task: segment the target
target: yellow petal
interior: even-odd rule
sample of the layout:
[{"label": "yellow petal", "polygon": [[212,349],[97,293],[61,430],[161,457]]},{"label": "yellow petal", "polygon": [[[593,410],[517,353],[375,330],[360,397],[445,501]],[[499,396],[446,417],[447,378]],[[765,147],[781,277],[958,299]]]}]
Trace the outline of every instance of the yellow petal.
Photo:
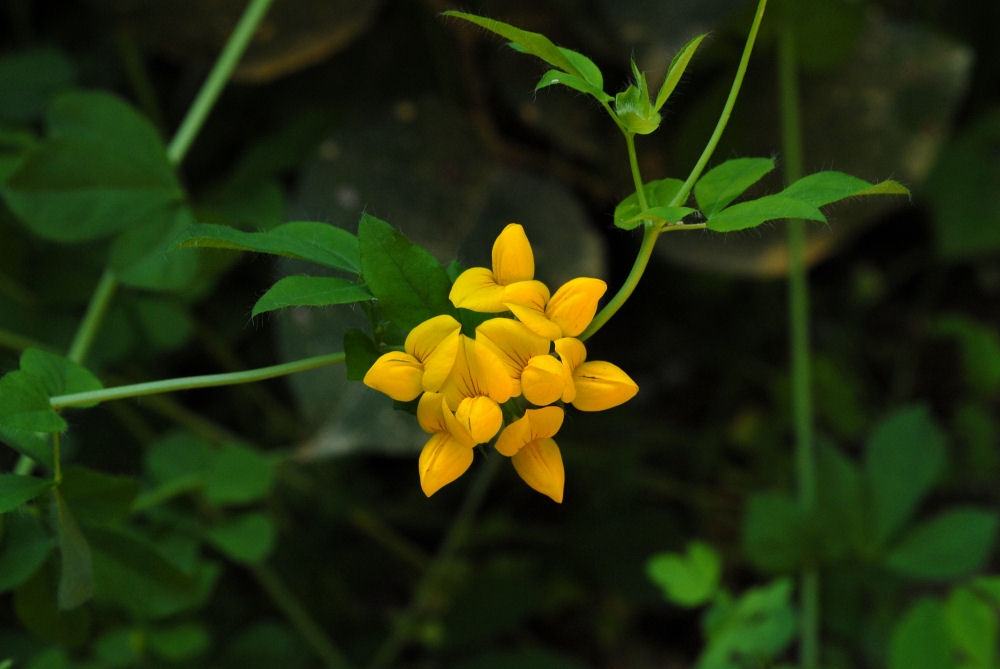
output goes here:
[{"label": "yellow petal", "polygon": [[475,443],[485,443],[494,437],[501,428],[503,421],[502,411],[497,403],[489,397],[479,396],[463,399],[459,404],[455,413],[455,417],[458,422],[472,438]]},{"label": "yellow petal", "polygon": [[529,420],[530,426],[530,434],[529,441],[541,438],[553,437],[558,432],[562,425],[564,418],[564,410],[560,407],[550,406],[537,409],[530,409],[525,411],[525,417]]},{"label": "yellow petal", "polygon": [[600,411],[620,405],[635,396],[638,391],[638,386],[625,372],[612,363],[603,361],[588,361],[577,367],[574,373],[574,381],[576,389],[576,396],[572,403],[574,407],[582,411]]},{"label": "yellow petal", "polygon": [[407,336],[404,345],[405,351],[424,363],[442,342],[460,331],[462,325],[450,315],[443,314],[427,320],[413,328]]},{"label": "yellow petal", "polygon": [[532,250],[522,226],[518,224],[512,223],[507,225],[497,238],[492,249],[492,255],[493,273],[498,284],[505,286],[516,282],[530,280],[534,278],[534,262]]},{"label": "yellow petal", "polygon": [[504,287],[498,284],[492,272],[486,268],[474,267],[463,272],[455,281],[449,294],[449,298],[455,306],[479,312],[490,313],[497,313],[507,310],[502,301],[504,291]]},{"label": "yellow petal", "polygon": [[418,423],[423,430],[428,433],[447,432],[448,428],[445,420],[443,404],[444,400],[443,394],[435,392],[426,392],[421,395],[417,410]]},{"label": "yellow petal", "polygon": [[575,337],[584,331],[593,319],[600,299],[606,291],[607,287],[606,283],[599,279],[582,277],[571,280],[560,287],[548,302],[544,312],[547,318],[559,326],[563,336]]},{"label": "yellow petal", "polygon": [[554,343],[554,347],[562,362],[565,383],[562,401],[566,403],[572,403],[576,396],[575,382],[573,378],[574,370],[586,360],[586,348],[582,342],[575,338],[567,337],[558,339]]},{"label": "yellow petal", "polygon": [[393,351],[381,355],[368,371],[363,380],[364,384],[387,395],[395,400],[407,402],[417,398],[422,390],[423,367],[419,360],[404,352]]},{"label": "yellow petal", "polygon": [[500,359],[485,344],[479,344],[464,335],[460,335],[455,363],[449,375],[442,385],[441,390],[446,396],[448,406],[457,408],[462,399],[483,395],[490,397],[498,403],[503,403],[511,397],[513,384],[507,371]]},{"label": "yellow petal", "polygon": [[497,355],[507,370],[514,384],[512,396],[520,395],[520,379],[522,370],[532,357],[547,354],[550,347],[549,341],[535,334],[522,323],[509,318],[493,318],[479,325],[476,330],[476,341],[485,345]]},{"label": "yellow petal", "polygon": [[512,311],[517,318],[536,334],[546,339],[553,340],[563,335],[559,326],[551,321],[545,314],[545,308],[549,298],[549,290],[541,281],[524,281],[507,286],[504,293],[503,302],[506,308]]},{"label": "yellow petal", "polygon": [[513,466],[521,478],[531,487],[541,493],[546,495],[558,503],[562,503],[565,478],[565,473],[560,451],[554,440],[550,438],[543,438],[530,442],[517,452],[511,459]]},{"label": "yellow petal", "polygon": [[503,455],[509,457],[517,453],[530,439],[531,426],[529,417],[524,416],[505,427],[498,438],[495,444],[496,450]]},{"label": "yellow petal", "polygon": [[419,456],[418,465],[421,487],[425,495],[429,497],[445,485],[453,481],[466,471],[473,461],[473,448],[460,442],[447,433],[435,433],[426,443]]},{"label": "yellow petal", "polygon": [[561,398],[565,389],[565,377],[562,363],[552,355],[540,355],[532,358],[522,372],[521,381],[523,396],[530,402],[538,406],[545,406],[553,403]]}]

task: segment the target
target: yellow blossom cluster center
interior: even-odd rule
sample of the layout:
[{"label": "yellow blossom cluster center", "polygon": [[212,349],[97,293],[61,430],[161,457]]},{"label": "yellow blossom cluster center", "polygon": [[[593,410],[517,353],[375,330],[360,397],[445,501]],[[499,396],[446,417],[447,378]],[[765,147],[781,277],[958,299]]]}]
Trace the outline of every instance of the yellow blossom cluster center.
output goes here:
[{"label": "yellow blossom cluster center", "polygon": [[[560,450],[553,438],[563,423],[565,403],[583,411],[600,411],[627,402],[639,388],[625,372],[610,362],[586,360],[586,347],[577,337],[591,323],[607,285],[600,279],[581,277],[569,281],[552,294],[546,285],[534,279],[534,256],[522,225],[511,223],[497,237],[492,250],[492,269],[477,267],[466,270],[455,281],[448,297],[455,306],[477,312],[503,314],[479,324],[473,338],[461,333],[461,323],[446,313],[429,319],[412,329],[404,341],[404,350],[385,353],[368,370],[363,383],[403,403],[420,398],[416,415],[421,428],[432,435],[420,454],[418,466],[422,490],[428,496],[459,477],[472,465],[474,445],[490,442],[497,434],[496,451],[511,458],[515,470],[528,485],[558,502],[562,502],[565,476]],[[508,424],[504,426],[504,406],[507,410]]]}]

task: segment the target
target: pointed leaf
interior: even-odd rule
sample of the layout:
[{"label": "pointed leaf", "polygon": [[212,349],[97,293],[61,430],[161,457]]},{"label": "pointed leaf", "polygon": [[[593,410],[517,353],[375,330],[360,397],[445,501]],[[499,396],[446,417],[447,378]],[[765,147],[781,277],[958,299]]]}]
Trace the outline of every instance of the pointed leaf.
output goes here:
[{"label": "pointed leaf", "polygon": [[567,48],[557,47],[558,51],[571,63],[573,67],[582,79],[592,86],[597,91],[603,94],[603,76],[597,65],[589,58],[580,53]]},{"label": "pointed leaf", "polygon": [[689,41],[674,57],[671,62],[664,81],[657,95],[654,108],[657,112],[661,109],[679,82],[687,66],[701,42],[707,35],[707,33],[698,36]]},{"label": "pointed leaf", "polygon": [[952,509],[941,513],[916,527],[887,555],[885,562],[886,566],[899,573],[912,578],[928,580],[946,580],[970,574],[984,567],[994,543],[1000,518],[994,513],[981,509],[969,507]]},{"label": "pointed leaf", "polygon": [[925,407],[918,405],[899,409],[880,423],[873,432],[868,442],[864,465],[872,507],[870,512],[876,545],[881,545],[906,522],[922,499],[941,475],[945,464],[945,435]]},{"label": "pointed leaf", "polygon": [[80,530],[72,513],[60,494],[59,488],[54,490],[56,519],[61,560],[61,567],[58,591],[59,608],[63,610],[73,609],[89,600],[94,594],[93,568],[90,547]]},{"label": "pointed leaf", "polygon": [[348,231],[326,223],[302,221],[286,223],[266,232],[247,233],[227,226],[210,224],[195,224],[181,232],[174,240],[175,247],[206,247],[258,252],[284,256],[309,261],[328,267],[356,274],[361,270],[358,239]]},{"label": "pointed leaf", "polygon": [[803,201],[784,197],[780,195],[770,195],[758,199],[738,203],[725,209],[707,220],[707,228],[720,232],[735,231],[755,227],[765,222],[782,218],[805,219],[825,222],[826,218],[818,209]]},{"label": "pointed leaf", "polygon": [[39,496],[53,486],[53,481],[34,477],[16,474],[0,474],[0,513],[6,513]]},{"label": "pointed leaf", "polygon": [[[678,179],[668,178],[645,183],[643,187],[647,202],[650,208],[665,206],[670,206],[674,198],[680,190],[684,182]],[[614,220],[617,227],[627,230],[637,228],[642,219],[636,219],[642,212],[637,194],[633,192],[617,206],[614,213]]]},{"label": "pointed leaf", "polygon": [[252,317],[264,312],[292,306],[323,306],[361,302],[373,299],[372,295],[363,284],[341,278],[327,277],[291,276],[281,279],[264,294],[253,307]]},{"label": "pointed leaf", "polygon": [[535,88],[535,92],[549,86],[557,84],[566,86],[570,88],[593,96],[599,100],[604,101],[611,101],[612,97],[581,78],[560,70],[550,69],[541,78]]},{"label": "pointed leaf", "polygon": [[[727,161],[715,167],[701,177],[695,185],[694,194],[700,209],[709,220],[774,168],[774,161],[769,158],[741,158]],[[780,218],[783,216],[773,216],[770,218]]]},{"label": "pointed leaf", "polygon": [[812,174],[802,178],[785,188],[780,194],[789,197],[807,202],[817,208],[853,196],[884,194],[909,195],[909,190],[891,179],[874,185],[856,177],[836,171],[826,171]]}]

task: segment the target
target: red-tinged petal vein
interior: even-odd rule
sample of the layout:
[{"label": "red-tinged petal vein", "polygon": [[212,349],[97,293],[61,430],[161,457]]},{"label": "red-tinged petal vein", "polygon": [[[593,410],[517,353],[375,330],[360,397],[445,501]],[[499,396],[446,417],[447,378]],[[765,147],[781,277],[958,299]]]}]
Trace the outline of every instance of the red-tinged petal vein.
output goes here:
[{"label": "red-tinged petal vein", "polygon": [[555,441],[550,438],[544,438],[529,442],[515,454],[511,458],[512,463],[519,476],[532,488],[559,503],[563,500],[565,473],[560,451]]},{"label": "red-tinged petal vein", "polygon": [[534,279],[534,262],[532,249],[522,226],[518,224],[512,223],[507,225],[497,238],[492,249],[492,257],[493,273],[498,284],[505,286],[516,282]]},{"label": "red-tinged petal vein", "polygon": [[417,410],[417,416],[419,425],[424,431],[429,433],[446,432],[448,431],[444,413],[445,409],[443,405],[444,397],[441,393],[433,392],[426,392],[421,395]]},{"label": "red-tinged petal vein", "polygon": [[573,401],[573,406],[582,411],[602,411],[622,404],[638,394],[638,386],[626,373],[614,364],[604,361],[588,361],[577,367],[574,373],[574,381],[576,389],[576,396]]},{"label": "red-tinged petal vein", "polygon": [[572,403],[576,396],[576,389],[573,374],[574,370],[586,360],[586,349],[583,343],[577,339],[568,337],[557,339],[554,343],[554,347],[562,362],[565,384],[562,401],[566,403]]},{"label": "red-tinged petal vein", "polygon": [[466,431],[475,443],[485,443],[494,437],[501,428],[503,421],[502,411],[497,403],[488,397],[480,396],[472,398],[466,398],[461,401],[455,413],[455,419]]},{"label": "red-tinged petal vein", "polygon": [[566,382],[562,363],[552,355],[540,355],[532,358],[522,372],[521,383],[523,396],[530,402],[538,406],[546,406],[560,399],[564,392]]},{"label": "red-tinged petal vein", "polygon": [[442,343],[458,333],[462,325],[450,315],[443,314],[427,320],[413,328],[407,336],[404,345],[405,351],[422,362],[426,361]]},{"label": "red-tinged petal vein", "polygon": [[476,330],[476,341],[482,343],[498,356],[504,364],[513,380],[519,380],[524,367],[532,357],[549,353],[550,341],[535,334],[522,323],[509,318],[493,318],[479,325]]}]

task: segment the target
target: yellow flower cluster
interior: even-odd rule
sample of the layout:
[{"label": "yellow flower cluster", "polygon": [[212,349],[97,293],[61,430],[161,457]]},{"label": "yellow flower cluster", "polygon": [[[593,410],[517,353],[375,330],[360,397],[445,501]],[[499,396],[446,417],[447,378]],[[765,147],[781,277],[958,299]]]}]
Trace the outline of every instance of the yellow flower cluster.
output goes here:
[{"label": "yellow flower cluster", "polygon": [[[429,496],[464,473],[472,463],[474,446],[491,441],[498,433],[495,450],[510,458],[516,471],[529,486],[561,503],[565,477],[560,451],[553,438],[563,423],[564,409],[554,403],[571,404],[581,411],[599,411],[622,404],[637,394],[638,386],[623,370],[606,361],[586,361],[586,348],[577,337],[590,324],[607,284],[595,278],[574,278],[552,294],[544,284],[534,279],[534,257],[523,227],[512,223],[500,233],[492,249],[492,270],[478,267],[463,272],[456,280],[448,297],[455,306],[483,313],[509,312],[513,317],[494,317],[477,326],[474,339],[461,334],[461,324],[448,314],[436,316],[415,327],[406,338],[403,351],[384,353],[367,372],[363,383],[401,402],[420,398],[417,415],[421,428],[432,435],[420,454],[418,466],[422,490]],[[518,417],[504,427],[503,405]],[[521,409],[521,404],[509,400],[521,397],[536,408]]]}]

